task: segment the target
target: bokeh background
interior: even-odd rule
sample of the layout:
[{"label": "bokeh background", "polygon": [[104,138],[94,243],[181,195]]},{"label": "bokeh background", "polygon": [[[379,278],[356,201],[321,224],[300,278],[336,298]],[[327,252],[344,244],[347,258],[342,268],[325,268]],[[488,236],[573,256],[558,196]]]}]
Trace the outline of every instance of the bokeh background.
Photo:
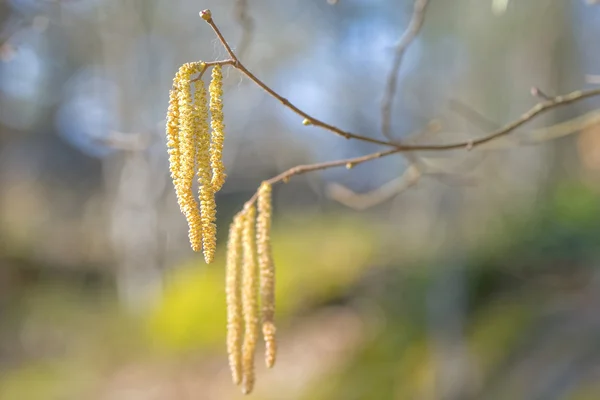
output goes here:
[{"label": "bokeh background", "polygon": [[[197,12],[210,7],[217,24],[250,70],[305,111],[342,128],[380,139],[380,104],[395,45],[412,13],[412,0],[253,0],[246,3],[232,0],[6,0],[0,6],[0,400],[101,400],[234,399],[243,397],[231,382],[226,361],[223,253],[229,221],[262,181],[294,165],[356,156],[381,149],[375,145],[346,140],[308,125],[233,69],[225,69],[226,164],[230,178],[218,196],[219,256],[210,266],[189,249],[185,220],[179,211],[168,172],[164,123],[172,77],[181,63],[200,59],[209,61],[227,58],[226,52]],[[600,398],[600,126],[600,99],[592,99],[550,112],[519,130],[495,149],[419,154],[436,172],[414,182],[406,176],[407,161],[399,155],[349,169],[341,168],[303,175],[275,188],[273,248],[277,268],[280,353],[275,369],[266,371],[259,356],[255,399],[540,399],[596,400]],[[442,143],[479,137],[514,119],[539,101],[529,93],[533,85],[551,96],[600,84],[600,7],[590,0],[432,0],[421,32],[404,57],[393,114],[393,137],[425,143]],[[582,115],[586,123],[568,123],[567,135],[551,142],[548,127]],[[409,134],[430,124],[442,128],[414,138]],[[522,144],[534,135],[542,141],[536,146]]]}]

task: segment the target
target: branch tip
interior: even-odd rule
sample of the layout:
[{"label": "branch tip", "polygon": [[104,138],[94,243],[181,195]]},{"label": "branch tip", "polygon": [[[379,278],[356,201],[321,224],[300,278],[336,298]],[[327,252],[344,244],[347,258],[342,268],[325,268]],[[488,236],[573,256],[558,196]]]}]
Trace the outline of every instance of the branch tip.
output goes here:
[{"label": "branch tip", "polygon": [[212,20],[212,15],[210,10],[209,9],[205,9],[199,13],[200,17],[206,21],[209,22]]}]

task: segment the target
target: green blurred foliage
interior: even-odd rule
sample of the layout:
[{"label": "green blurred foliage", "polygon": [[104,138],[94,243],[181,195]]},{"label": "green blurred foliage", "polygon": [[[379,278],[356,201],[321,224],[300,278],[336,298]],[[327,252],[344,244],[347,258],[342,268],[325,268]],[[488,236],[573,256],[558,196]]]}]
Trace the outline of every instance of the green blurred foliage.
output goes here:
[{"label": "green blurred foliage", "polygon": [[[293,325],[294,316],[311,312],[334,300],[343,298],[346,306],[356,307],[369,332],[347,361],[322,377],[298,397],[314,399],[434,398],[435,370],[427,328],[426,303],[432,280],[439,271],[427,265],[377,266],[383,258],[378,255],[381,244],[375,223],[356,218],[342,218],[331,215],[316,219],[279,218],[273,233],[277,278],[278,321],[281,336]],[[204,266],[199,257],[170,272],[163,300],[140,319],[125,316],[115,303],[111,292],[101,301],[85,292],[62,286],[38,287],[15,303],[12,325],[29,326],[41,342],[62,348],[12,369],[0,377],[0,398],[33,400],[72,398],[74,393],[85,393],[100,382],[104,373],[132,360],[168,359],[202,351],[203,357],[214,351],[220,358],[225,351],[224,244],[214,265]],[[600,228],[600,198],[594,189],[575,183],[563,183],[526,219],[517,219],[497,224],[486,251],[476,250],[467,265],[469,301],[466,329],[467,346],[484,387],[500,378],[513,358],[518,359],[523,338],[539,324],[546,303],[558,294],[553,286],[540,289],[540,276],[559,272],[566,275],[593,266],[588,261],[600,257],[596,243]],[[590,385],[578,387],[569,398],[576,400],[592,399],[599,391]],[[365,284],[365,278],[375,270],[383,276],[380,290],[372,290],[375,283]],[[557,266],[557,259],[569,263],[567,272]]]}]

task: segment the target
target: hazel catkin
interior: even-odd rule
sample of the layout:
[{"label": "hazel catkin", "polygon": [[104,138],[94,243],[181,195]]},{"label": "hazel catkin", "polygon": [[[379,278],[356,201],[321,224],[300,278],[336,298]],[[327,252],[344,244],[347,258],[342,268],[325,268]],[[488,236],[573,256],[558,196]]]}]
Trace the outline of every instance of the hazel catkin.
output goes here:
[{"label": "hazel catkin", "polygon": [[176,191],[181,209],[187,219],[189,230],[189,238],[191,246],[194,251],[198,251],[202,248],[201,227],[201,220],[197,202],[192,191],[194,175],[195,148],[194,143],[195,139],[194,134],[194,106],[192,102],[192,97],[190,83],[191,74],[198,73],[203,64],[199,62],[187,63],[181,66],[175,78],[177,87],[177,105],[179,124],[179,161],[174,167],[179,169],[175,183],[176,187]]},{"label": "hazel catkin", "polygon": [[174,183],[175,189],[177,189],[177,180],[179,175],[180,167],[179,140],[179,117],[178,98],[177,75],[174,79],[174,86],[169,93],[169,105],[167,113],[166,130],[170,169],[171,177]]},{"label": "hazel catkin", "polygon": [[224,142],[224,122],[222,96],[223,96],[223,79],[221,65],[215,65],[212,70],[212,78],[209,86],[210,100],[211,123],[212,133],[210,148],[210,160],[212,172],[212,184],[214,191],[219,191],[223,185],[226,178],[225,169],[222,158]]},{"label": "hazel catkin", "polygon": [[265,362],[268,368],[273,367],[276,357],[276,346],[274,318],[275,308],[275,270],[271,252],[271,229],[272,207],[271,201],[272,193],[271,183],[263,182],[258,191],[258,213],[256,229],[257,248],[260,277],[260,286],[261,308],[262,331],[265,344]]},{"label": "hazel catkin", "polygon": [[197,128],[194,135],[195,147],[195,163],[197,170],[199,186],[200,213],[200,217],[202,244],[203,252],[206,263],[212,263],[216,249],[216,211],[215,194],[211,182],[210,155],[209,156],[210,136],[207,119],[208,117],[208,101],[205,89],[202,80],[195,81],[195,113],[197,116]]},{"label": "hazel catkin", "polygon": [[244,227],[244,216],[241,211],[234,218],[230,226],[227,246],[226,267],[226,294],[227,316],[227,349],[232,379],[235,384],[240,384],[242,380],[242,352],[243,322],[241,289],[242,281],[242,231]]},{"label": "hazel catkin", "polygon": [[[193,250],[198,251],[202,248],[207,264],[213,261],[216,249],[216,211],[215,194],[224,184],[226,176],[222,158],[224,138],[222,72],[220,65],[213,65],[211,81],[207,91],[201,77],[191,80],[193,74],[204,72],[207,66],[204,62],[194,62],[181,65],[173,80],[173,87],[169,94],[169,105],[167,113],[166,132],[170,171],[180,207],[188,222],[190,243]],[[274,322],[275,304],[275,270],[271,252],[272,187],[270,183],[264,181],[259,189],[257,197],[235,216],[230,226],[227,250],[225,282],[227,313],[227,351],[233,383],[240,384],[245,395],[253,391],[255,381],[255,356],[257,344],[261,330],[265,343],[265,361],[268,368],[274,365],[277,351],[275,338],[276,330]],[[199,183],[198,201],[193,193],[194,179],[196,175]]]},{"label": "hazel catkin", "polygon": [[242,389],[245,394],[249,393],[253,390],[255,378],[254,364],[255,352],[258,339],[258,271],[256,261],[255,227],[256,215],[256,208],[253,204],[246,207],[244,211],[244,216],[242,236],[243,256],[242,291],[242,304],[245,327],[242,351]]}]

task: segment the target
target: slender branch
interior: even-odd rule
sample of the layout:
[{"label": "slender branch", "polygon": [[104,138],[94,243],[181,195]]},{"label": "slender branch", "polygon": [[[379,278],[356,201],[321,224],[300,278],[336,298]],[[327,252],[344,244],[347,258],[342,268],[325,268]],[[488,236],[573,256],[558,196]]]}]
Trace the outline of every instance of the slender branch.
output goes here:
[{"label": "slender branch", "polygon": [[[364,156],[321,163],[302,165],[291,168],[272,178],[266,181],[272,184],[282,182],[286,182],[293,176],[303,174],[309,172],[343,166],[350,168],[359,164],[394,154],[417,151],[442,151],[462,149],[469,150],[507,135],[537,116],[551,109],[595,96],[600,96],[600,89],[585,91],[576,91],[566,95],[556,97],[552,99],[538,104],[525,113],[519,118],[496,131],[479,139],[444,145],[402,145],[386,151],[373,153]],[[250,204],[254,202],[258,196],[256,192],[245,204]]]},{"label": "slender branch", "polygon": [[235,60],[231,59],[227,59],[225,60],[206,62],[205,61],[204,66],[196,78],[192,79],[191,82],[194,82],[200,80],[207,69],[214,66],[219,65],[223,66],[224,65],[233,65],[235,64]]},{"label": "slender branch", "polygon": [[[362,156],[326,162],[320,163],[302,165],[296,166],[285,171],[274,177],[267,180],[268,183],[273,184],[281,182],[286,182],[293,176],[319,170],[323,170],[336,167],[345,166],[350,169],[357,165],[373,160],[384,157],[401,152],[401,149],[392,149],[385,151],[372,153]],[[246,204],[251,204],[256,200],[258,193],[255,193],[247,202]]]},{"label": "slender branch", "polygon": [[519,147],[535,145],[548,141],[564,137],[584,130],[596,125],[600,125],[600,110],[595,110],[565,121],[556,124],[548,127],[542,128],[528,132],[522,136],[509,141],[503,140],[492,141],[485,145],[477,146],[481,150],[501,150]]},{"label": "slender branch", "polygon": [[[600,96],[600,89],[589,90],[585,91],[579,90],[565,95],[553,97],[547,97],[547,100],[537,104],[516,120],[480,139],[443,145],[401,145],[379,140],[348,132],[310,116],[272,89],[253,74],[242,64],[225,39],[215,23],[209,10],[204,10],[199,15],[210,25],[230,56],[230,59],[205,63],[207,67],[217,65],[231,65],[236,68],[269,94],[278,100],[285,106],[306,119],[308,123],[331,131],[349,139],[354,139],[394,147],[394,150],[375,154],[392,154],[402,152],[425,151],[439,151],[466,148],[470,149],[508,134],[542,113],[554,108],[595,96]],[[415,5],[415,11],[409,27],[400,44],[411,41],[418,32],[423,23],[423,16],[428,0],[416,0]],[[406,45],[397,47],[403,51],[406,49]]]},{"label": "slender branch", "polygon": [[505,136],[539,115],[547,111],[557,107],[573,103],[590,97],[600,96],[600,89],[584,91],[578,90],[565,95],[557,96],[546,101],[539,103],[523,114],[516,120],[508,124],[494,132],[477,140],[466,142],[444,145],[413,146],[413,149],[404,149],[407,151],[423,150],[427,151],[460,149],[469,147],[472,148]]},{"label": "slender branch", "polygon": [[391,112],[395,95],[397,88],[398,75],[400,67],[402,63],[403,57],[407,49],[418,34],[424,22],[425,12],[429,2],[428,0],[415,0],[413,9],[413,13],[405,32],[402,35],[395,48],[395,52],[394,57],[387,81],[385,92],[382,100],[381,111],[381,116],[382,124],[381,129],[382,133],[389,141],[393,141],[391,133]]},{"label": "slender branch", "polygon": [[[358,157],[328,162],[296,166],[268,180],[269,183],[287,182],[291,177],[309,172],[343,166],[350,168],[359,164],[394,154],[421,151],[443,151],[464,149],[469,150],[507,135],[544,112],[565,105],[596,96],[600,96],[600,89],[589,90],[585,91],[578,90],[565,95],[548,98],[537,104],[514,121],[478,139],[447,144],[407,145],[383,141],[348,132],[310,116],[272,89],[253,74],[242,64],[225,39],[216,25],[209,10],[204,10],[199,14],[211,27],[229,54],[231,59],[206,63],[205,70],[210,66],[219,65],[230,65],[237,69],[274,98],[278,100],[286,107],[305,119],[304,123],[315,125],[349,139],[354,139],[393,147],[391,149]],[[400,54],[400,62],[402,54],[419,30],[423,22],[423,14],[427,5],[427,0],[415,0],[415,13],[407,31],[398,46],[396,55]],[[250,204],[256,200],[257,192],[245,203]],[[407,41],[407,45],[399,46]],[[395,88],[394,82],[391,88]]]},{"label": "slender branch", "polygon": [[213,20],[209,10],[203,10],[200,14],[203,19],[209,24],[233,61],[231,65],[240,71],[270,95],[279,101],[286,107],[305,119],[305,124],[317,126],[349,139],[353,139],[393,147],[399,147],[390,142],[380,140],[352,133],[341,129],[318,119],[301,110],[287,99],[279,94],[258,78],[252,73],[242,64],[225,39],[217,26]]}]

